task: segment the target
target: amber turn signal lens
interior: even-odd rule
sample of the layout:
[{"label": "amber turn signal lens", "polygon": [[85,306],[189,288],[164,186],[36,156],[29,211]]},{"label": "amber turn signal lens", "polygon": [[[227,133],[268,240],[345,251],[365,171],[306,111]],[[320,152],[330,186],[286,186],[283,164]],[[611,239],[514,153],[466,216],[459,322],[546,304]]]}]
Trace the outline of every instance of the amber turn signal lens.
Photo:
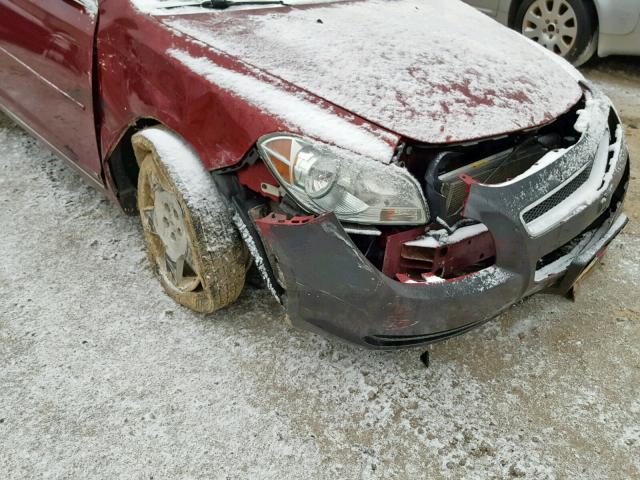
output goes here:
[{"label": "amber turn signal lens", "polygon": [[272,164],[282,178],[290,184],[292,181],[292,170],[289,163],[284,160],[287,159],[291,159],[291,154],[292,140],[285,138],[273,139],[269,144],[269,150],[267,154]]}]

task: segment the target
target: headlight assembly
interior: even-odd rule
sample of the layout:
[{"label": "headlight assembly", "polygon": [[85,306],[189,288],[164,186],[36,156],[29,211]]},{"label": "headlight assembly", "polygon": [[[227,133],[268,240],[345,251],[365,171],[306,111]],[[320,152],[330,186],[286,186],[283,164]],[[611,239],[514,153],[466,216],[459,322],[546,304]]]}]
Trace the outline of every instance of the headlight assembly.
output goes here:
[{"label": "headlight assembly", "polygon": [[384,165],[373,160],[365,159],[343,150],[293,135],[283,134],[273,134],[262,137],[257,144],[260,155],[284,188],[302,207],[314,213],[332,212],[342,221],[365,224],[388,224],[419,225],[427,222],[428,216],[423,195],[419,184],[407,171],[393,165]]}]

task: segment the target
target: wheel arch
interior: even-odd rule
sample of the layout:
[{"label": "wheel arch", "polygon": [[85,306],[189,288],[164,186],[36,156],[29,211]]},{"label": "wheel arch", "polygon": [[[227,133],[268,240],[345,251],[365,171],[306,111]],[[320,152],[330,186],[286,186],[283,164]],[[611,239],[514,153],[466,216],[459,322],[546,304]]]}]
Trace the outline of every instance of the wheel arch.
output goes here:
[{"label": "wheel arch", "polygon": [[137,214],[137,184],[139,169],[131,141],[134,134],[148,126],[165,125],[155,118],[142,116],[124,127],[106,156],[103,165],[108,186],[112,192],[123,211],[131,216]]}]

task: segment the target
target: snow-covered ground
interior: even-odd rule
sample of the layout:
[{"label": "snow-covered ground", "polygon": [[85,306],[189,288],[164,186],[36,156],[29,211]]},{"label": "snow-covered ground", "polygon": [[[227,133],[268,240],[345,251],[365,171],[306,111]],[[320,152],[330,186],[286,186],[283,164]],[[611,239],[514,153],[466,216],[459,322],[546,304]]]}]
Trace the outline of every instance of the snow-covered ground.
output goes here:
[{"label": "snow-covered ground", "polygon": [[[494,478],[637,478],[640,474],[640,278],[639,182],[634,172],[627,210],[634,221],[612,246],[604,261],[587,280],[577,304],[550,295],[531,298],[477,330],[430,348],[432,363],[427,370],[419,361],[420,350],[385,353],[368,351],[286,327],[283,312],[267,291],[247,290],[235,305],[215,315],[199,316],[175,305],[163,293],[148,266],[138,221],[126,216],[4,116],[0,118],[0,476],[4,478],[299,478]],[[640,59],[605,60],[584,71],[611,93],[625,119],[634,163],[640,154]]]}]

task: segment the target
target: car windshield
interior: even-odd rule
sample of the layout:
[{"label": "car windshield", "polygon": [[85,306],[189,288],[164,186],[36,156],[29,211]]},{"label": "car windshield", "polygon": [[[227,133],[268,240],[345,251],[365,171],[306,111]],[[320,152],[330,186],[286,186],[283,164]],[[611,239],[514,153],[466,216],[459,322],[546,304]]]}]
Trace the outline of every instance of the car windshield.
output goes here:
[{"label": "car windshield", "polygon": [[[211,4],[219,3],[220,0],[213,0],[209,2],[198,0],[132,0],[133,5],[143,12],[157,15],[195,13],[201,12],[205,10],[211,11],[212,7]],[[281,2],[274,0],[224,0],[220,3],[228,4],[222,9],[233,8],[258,8],[263,4],[268,7],[280,3],[287,5],[297,5],[335,2],[337,0],[284,0]]]}]

